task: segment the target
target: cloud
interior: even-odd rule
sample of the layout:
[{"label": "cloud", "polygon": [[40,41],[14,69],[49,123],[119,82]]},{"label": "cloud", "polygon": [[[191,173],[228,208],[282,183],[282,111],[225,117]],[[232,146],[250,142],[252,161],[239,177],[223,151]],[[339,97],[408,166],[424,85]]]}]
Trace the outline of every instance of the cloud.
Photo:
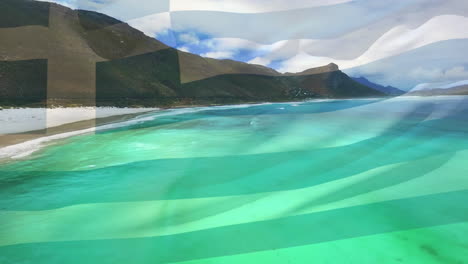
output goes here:
[{"label": "cloud", "polygon": [[392,56],[433,43],[446,40],[468,38],[468,31],[465,29],[468,28],[468,18],[462,16],[450,15],[443,15],[432,18],[421,26],[413,30],[405,26],[399,26],[394,28],[385,34],[372,45],[367,52],[362,55],[359,59],[362,63],[368,63],[380,59]]},{"label": "cloud", "polygon": [[191,34],[184,33],[179,35],[180,41],[178,48],[182,47],[189,48],[189,50],[203,56],[214,57],[240,59],[246,62],[268,66],[273,61],[287,59],[296,54],[298,47],[298,41],[281,41],[271,44],[262,44],[243,39],[235,38],[210,38],[200,39],[195,33],[191,32]]},{"label": "cloud", "polygon": [[165,33],[171,28],[170,15],[168,11],[164,13],[159,13],[130,20],[127,23],[131,26],[143,32],[147,35],[152,37],[156,37],[160,34]]},{"label": "cloud", "polygon": [[233,52],[225,51],[217,51],[213,52],[209,52],[201,54],[199,54],[203,57],[207,57],[217,59],[229,59],[234,57],[234,53]]},{"label": "cloud", "polygon": [[[313,67],[320,63],[336,62],[346,69],[405,52],[418,46],[425,45],[446,39],[465,37],[448,35],[466,23],[448,23],[439,27],[435,26],[421,34],[411,36],[411,31],[420,27],[432,19],[445,14],[461,17],[468,12],[468,5],[456,0],[400,0],[394,1],[390,7],[383,1],[355,1],[326,6],[317,6],[300,10],[289,10],[278,12],[247,14],[233,13],[234,9],[228,6],[223,9],[216,7],[216,3],[232,3],[236,1],[209,0],[201,3],[210,3],[209,6],[194,4],[174,9],[175,1],[171,2],[171,10],[191,10],[172,13],[173,25],[175,30],[181,31],[191,28],[218,40],[213,40],[213,51],[235,50],[236,48],[221,47],[219,40],[230,40],[237,45],[237,49],[249,49],[254,56],[235,57],[235,59],[246,61],[255,60],[264,64],[277,65],[270,62],[302,57],[311,63],[303,63],[302,68],[295,64],[285,71]],[[384,34],[389,34],[386,39],[376,43]],[[385,45],[385,40],[400,39]],[[415,41],[406,47],[404,46],[411,41],[410,36]],[[227,12],[212,12],[203,10],[215,10]],[[399,38],[399,34],[404,35],[407,39]],[[423,44],[425,38],[432,40]],[[244,5],[244,1],[239,1],[238,5]],[[456,34],[467,32],[462,29]],[[252,6],[259,1],[253,1]],[[439,37],[440,33],[447,35]],[[299,41],[301,47],[296,47]],[[204,48],[211,48],[207,44]],[[209,42],[204,40],[203,45]]]},{"label": "cloud", "polygon": [[457,79],[468,78],[468,73],[467,69],[463,66],[457,66],[455,67],[454,67],[445,71],[444,72],[442,76],[444,79],[444,77],[448,79]]},{"label": "cloud", "polygon": [[265,58],[259,57],[255,57],[255,58],[247,62],[252,64],[265,65],[263,66],[269,65],[272,61]]},{"label": "cloud", "polygon": [[[132,0],[36,0],[41,1],[55,2],[73,8],[115,13],[122,17],[135,18],[141,15],[145,16],[154,13],[174,11],[215,11],[241,13],[256,13],[281,11],[332,5],[354,1],[352,0],[291,0],[287,1],[281,0],[270,0],[266,5],[264,0],[199,0],[195,1],[191,0],[140,0],[136,1]],[[125,11],[128,15],[123,15]]]},{"label": "cloud", "polygon": [[355,30],[369,26],[387,17],[397,16],[401,13],[405,13],[407,9],[416,9],[415,5],[428,0],[394,0],[391,5],[383,1],[355,1],[334,5],[265,13],[245,14],[229,12],[201,11],[170,11],[174,30],[181,31],[192,28],[217,38],[236,38],[247,39],[255,42],[269,44],[282,40],[297,39],[321,39],[336,38]]},{"label": "cloud", "polygon": [[438,88],[446,84],[448,82],[437,82],[433,83],[422,83],[415,86],[414,88],[410,89],[410,91],[414,91],[425,90],[431,89]]},{"label": "cloud", "polygon": [[113,0],[104,0],[100,1],[96,0],[72,0],[69,2],[73,2],[74,7],[79,9],[94,10],[99,10],[117,1]]},{"label": "cloud", "polygon": [[247,40],[234,38],[212,38],[198,34],[194,31],[188,32],[176,33],[178,41],[177,48],[182,49],[189,50],[202,56],[214,58],[229,58],[247,61],[259,56],[264,55],[273,49],[278,45],[264,45]]},{"label": "cloud", "polygon": [[224,12],[247,13],[255,13],[279,11],[314,7],[332,5],[349,2],[353,0],[291,0],[286,1],[282,0],[269,0],[267,4],[264,0],[199,0],[195,1],[191,0],[170,0],[170,11],[186,11],[195,10],[218,11]]},{"label": "cloud", "polygon": [[190,49],[188,47],[184,46],[180,47],[178,47],[178,50],[185,52],[190,52]]},{"label": "cloud", "polygon": [[468,72],[464,66],[457,66],[447,69],[436,68],[434,67],[421,66],[409,71],[408,76],[415,79],[434,80],[451,80],[468,79]]},{"label": "cloud", "polygon": [[230,58],[239,59],[238,52],[244,49],[251,54],[245,58],[247,62],[268,66],[274,61],[282,61],[277,69],[282,72],[299,72],[310,68],[322,66],[333,62],[338,64],[342,70],[356,67],[394,56],[437,42],[452,39],[468,38],[468,31],[464,30],[468,27],[468,18],[454,15],[436,16],[420,26],[413,29],[403,26],[398,26],[391,29],[374,42],[362,55],[350,60],[342,60],[331,57],[309,55],[310,50],[317,45],[325,45],[331,40],[309,39],[283,40],[270,44],[263,44],[249,40],[238,38],[213,38],[207,37],[200,39],[195,31],[180,34],[178,38],[182,46],[190,47],[190,51],[195,51],[204,56],[219,58]]},{"label": "cloud", "polygon": [[210,47],[214,49],[246,49],[255,50],[262,49],[263,45],[257,43],[249,40],[237,38],[212,38],[210,39],[204,40],[202,44],[208,47]]},{"label": "cloud", "polygon": [[459,81],[447,84],[440,87],[441,88],[450,88],[464,85],[468,85],[468,80],[461,80],[463,81]]},{"label": "cloud", "polygon": [[[332,58],[311,56],[304,52],[300,52],[293,57],[282,62],[281,67],[277,71],[284,72],[300,72],[310,68],[318,67],[326,65],[330,63],[336,63]],[[337,64],[341,67],[340,61]]]},{"label": "cloud", "polygon": [[302,71],[314,67],[318,67],[333,62],[337,64],[343,69],[353,68],[386,58],[394,56],[437,42],[453,39],[461,39],[468,38],[468,18],[460,16],[450,15],[445,15],[432,18],[421,26],[415,29],[411,29],[405,26],[398,26],[390,30],[379,38],[369,49],[360,56],[351,60],[341,60],[328,57],[312,56],[307,53],[309,43],[320,43],[320,40],[301,40],[297,54],[289,59],[285,60],[279,70],[283,72],[293,72]]},{"label": "cloud", "polygon": [[190,33],[185,33],[181,34],[178,36],[178,40],[183,44],[193,44],[197,45],[200,41],[199,37],[193,32],[188,32]]},{"label": "cloud", "polygon": [[446,89],[450,88],[464,85],[468,85],[468,80],[462,80],[460,81],[453,82],[448,81],[444,82],[424,83],[419,84],[415,86],[412,90],[412,91],[423,90],[440,88],[441,89]]},{"label": "cloud", "polygon": [[385,85],[390,85],[407,90],[423,83],[431,83],[454,82],[468,78],[467,70],[468,54],[464,51],[468,43],[468,39],[453,39],[434,43],[396,55],[367,64],[343,70],[349,75],[354,76],[364,76],[373,81]]}]

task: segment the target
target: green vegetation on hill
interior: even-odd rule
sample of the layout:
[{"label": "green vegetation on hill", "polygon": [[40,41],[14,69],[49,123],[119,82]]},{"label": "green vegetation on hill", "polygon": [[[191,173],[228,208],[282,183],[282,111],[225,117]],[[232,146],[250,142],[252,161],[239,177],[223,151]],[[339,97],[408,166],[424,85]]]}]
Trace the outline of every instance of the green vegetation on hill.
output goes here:
[{"label": "green vegetation on hill", "polygon": [[348,76],[340,71],[334,71],[305,75],[280,75],[238,74],[226,74],[218,75],[204,79],[185,83],[181,83],[180,78],[178,51],[174,49],[166,49],[159,51],[107,62],[101,62],[97,64],[97,88],[96,100],[98,104],[109,105],[118,100],[119,104],[134,103],[140,102],[145,105],[167,105],[185,103],[200,104],[206,102],[227,103],[247,101],[276,101],[312,98],[346,98],[367,96],[379,96],[383,94],[351,80]]},{"label": "green vegetation on hill", "polygon": [[49,8],[50,4],[48,3],[31,0],[0,0],[0,28],[9,27],[17,27],[22,26],[33,25],[48,26],[49,20]]},{"label": "green vegetation on hill", "polygon": [[47,97],[47,60],[40,59],[38,60],[16,61],[0,61],[0,104],[5,106],[24,105],[30,105],[43,106]]},{"label": "green vegetation on hill", "polygon": [[82,38],[85,39],[90,48],[99,56],[109,60],[122,58],[137,53],[152,51],[168,48],[166,45],[156,40],[145,35],[141,32],[132,28],[127,24],[108,16],[90,11],[78,10],[76,11],[78,19],[77,26]]}]

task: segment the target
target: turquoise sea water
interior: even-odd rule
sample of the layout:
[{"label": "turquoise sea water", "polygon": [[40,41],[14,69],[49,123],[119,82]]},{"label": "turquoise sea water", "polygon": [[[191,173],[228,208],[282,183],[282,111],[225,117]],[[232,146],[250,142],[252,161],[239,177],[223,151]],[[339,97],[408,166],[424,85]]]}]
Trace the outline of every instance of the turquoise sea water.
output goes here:
[{"label": "turquoise sea water", "polygon": [[114,125],[97,131],[57,141],[25,158],[3,162],[0,167],[0,263],[326,263],[468,263],[468,97],[452,97],[337,100],[168,110],[149,114],[127,123]]}]

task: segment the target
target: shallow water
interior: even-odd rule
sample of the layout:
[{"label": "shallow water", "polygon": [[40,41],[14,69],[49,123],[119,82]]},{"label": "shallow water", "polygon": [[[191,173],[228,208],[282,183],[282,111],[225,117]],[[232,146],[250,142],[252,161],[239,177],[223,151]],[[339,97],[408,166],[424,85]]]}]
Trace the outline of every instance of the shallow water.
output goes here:
[{"label": "shallow water", "polygon": [[127,123],[110,126],[93,133],[62,139],[24,159],[3,163],[0,168],[0,263],[312,263],[468,263],[468,114],[468,97],[451,97],[339,100],[169,110],[151,114]]}]

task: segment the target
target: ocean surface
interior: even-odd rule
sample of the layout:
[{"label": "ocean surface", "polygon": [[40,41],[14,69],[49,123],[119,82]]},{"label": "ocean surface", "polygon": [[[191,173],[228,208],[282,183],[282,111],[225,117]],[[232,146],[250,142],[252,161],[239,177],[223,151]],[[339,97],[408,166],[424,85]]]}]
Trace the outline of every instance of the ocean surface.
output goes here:
[{"label": "ocean surface", "polygon": [[386,99],[335,100],[178,109],[154,112],[123,123],[104,126],[96,130],[30,143],[12,152],[16,158],[0,163],[0,263],[68,264],[75,263],[227,263],[231,264],[286,263],[458,263],[468,263],[468,96],[427,97],[405,97]]}]

